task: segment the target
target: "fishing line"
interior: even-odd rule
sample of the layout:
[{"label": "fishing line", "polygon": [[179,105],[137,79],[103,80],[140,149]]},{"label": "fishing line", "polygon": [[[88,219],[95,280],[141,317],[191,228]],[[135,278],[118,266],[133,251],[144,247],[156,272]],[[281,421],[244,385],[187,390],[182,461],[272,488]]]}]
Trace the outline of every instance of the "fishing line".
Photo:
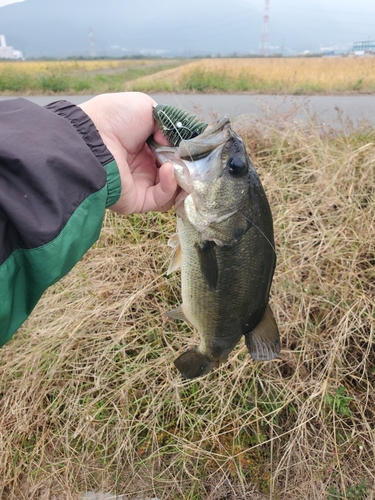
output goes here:
[{"label": "fishing line", "polygon": [[[259,226],[258,226],[250,219],[245,215],[240,213],[240,215],[246,219],[253,226],[257,229],[272,249],[273,252],[276,256],[276,251],[274,246],[273,246],[271,242],[260,228]],[[215,231],[222,234],[227,238],[230,236],[226,233],[226,232],[219,228],[215,227]],[[215,224],[215,221],[212,223]],[[210,227],[210,224],[207,226]],[[232,214],[235,215],[237,214]]]},{"label": "fishing line", "polygon": [[[193,125],[195,125],[193,122],[192,127],[192,128],[187,127],[189,126],[184,126],[180,120],[175,123],[163,109],[160,109],[157,111],[158,115],[161,114],[165,117],[166,121],[170,123],[171,127],[169,129],[163,122],[162,126],[163,128],[162,133],[164,131],[163,130],[168,131],[174,131],[178,136],[180,140],[181,141],[185,140],[181,133],[180,132],[181,129],[187,130],[193,137],[194,133],[194,129]],[[194,164],[195,162],[190,152],[188,146],[187,148],[188,152],[190,156],[190,161]],[[160,122],[159,125],[160,127]]]},{"label": "fishing line", "polygon": [[[265,234],[260,228],[258,225],[257,225],[250,219],[240,212],[241,206],[245,203],[241,203],[237,208],[239,209],[229,217],[228,218],[228,219],[238,213],[243,217],[253,226],[254,226],[269,244],[275,256],[277,256],[276,251],[274,246],[269,239]],[[227,239],[229,236],[226,232],[219,228],[215,227],[215,231],[224,235]],[[213,224],[215,224],[215,221],[213,221]],[[210,227],[210,223],[209,226],[207,227]]]},{"label": "fishing line", "polygon": [[169,116],[163,111],[165,110],[159,110],[158,112],[163,114],[164,116],[171,125],[171,128],[169,128],[164,125],[163,126],[164,130],[169,131],[174,130],[178,135],[181,141],[184,140],[182,135],[181,134],[179,129],[183,129],[187,130],[191,133],[193,133],[192,129],[188,127],[183,125],[182,122],[179,121],[175,124]]},{"label": "fishing line", "polygon": [[273,251],[276,256],[276,251],[273,245],[269,239],[259,227],[247,217],[243,214],[241,213],[242,216],[251,224],[257,229],[269,244]]},{"label": "fishing line", "polygon": [[[265,234],[260,228],[258,225],[257,225],[240,211],[242,206],[244,205],[244,202],[243,202],[236,207],[235,206],[236,210],[234,214],[229,217],[228,218],[228,219],[234,215],[238,213],[248,221],[251,225],[255,227],[268,243],[270,246],[276,257],[276,251],[274,246],[269,239]],[[215,230],[221,233],[226,237],[228,237],[228,235],[222,230],[218,228],[215,228]]]}]

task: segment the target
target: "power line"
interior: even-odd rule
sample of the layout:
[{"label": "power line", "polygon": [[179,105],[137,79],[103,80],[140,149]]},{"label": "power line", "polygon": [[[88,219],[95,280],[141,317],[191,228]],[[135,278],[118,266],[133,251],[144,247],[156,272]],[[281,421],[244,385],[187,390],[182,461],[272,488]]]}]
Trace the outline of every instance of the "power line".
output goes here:
[{"label": "power line", "polygon": [[89,35],[90,53],[90,57],[96,57],[97,54],[96,49],[94,34],[92,27],[89,27]]},{"label": "power line", "polygon": [[328,13],[341,14],[358,15],[373,16],[374,13],[364,12],[343,11],[330,10],[322,9],[318,9],[305,7],[301,7],[293,5],[293,6],[289,4],[284,4],[280,6],[283,7],[289,7],[293,9],[300,10],[305,10],[319,12]]}]

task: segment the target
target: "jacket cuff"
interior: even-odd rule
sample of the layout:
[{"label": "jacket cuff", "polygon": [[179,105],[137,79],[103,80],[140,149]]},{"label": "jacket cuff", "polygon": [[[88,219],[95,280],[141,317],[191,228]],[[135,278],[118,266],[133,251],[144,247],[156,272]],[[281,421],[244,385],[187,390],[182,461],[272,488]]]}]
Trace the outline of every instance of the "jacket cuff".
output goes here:
[{"label": "jacket cuff", "polygon": [[110,207],[115,204],[118,200],[120,196],[121,192],[121,179],[119,173],[117,164],[115,160],[112,161],[104,166],[107,174],[107,189],[106,208]]},{"label": "jacket cuff", "polygon": [[100,135],[93,122],[85,112],[79,107],[65,100],[60,100],[46,105],[45,108],[55,113],[64,118],[68,119],[73,126],[81,136],[95,156],[105,169],[107,173],[107,201],[106,206],[107,208],[115,204],[119,198],[121,193],[121,181],[117,164],[113,156],[105,145]]}]

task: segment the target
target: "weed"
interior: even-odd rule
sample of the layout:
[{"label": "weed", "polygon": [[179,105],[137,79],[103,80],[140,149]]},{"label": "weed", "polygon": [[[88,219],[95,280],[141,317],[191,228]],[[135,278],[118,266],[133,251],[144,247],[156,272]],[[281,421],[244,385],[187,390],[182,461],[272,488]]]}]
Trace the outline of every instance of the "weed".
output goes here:
[{"label": "weed", "polygon": [[50,91],[55,93],[62,92],[67,92],[71,87],[70,79],[68,75],[62,74],[49,74],[47,75],[43,75],[39,77],[37,85],[43,92]]},{"label": "weed", "polygon": [[365,479],[360,482],[360,483],[350,486],[345,489],[345,493],[340,493],[335,487],[331,486],[328,491],[327,500],[365,500],[368,492]]},{"label": "weed", "polygon": [[325,402],[329,405],[331,409],[339,415],[350,417],[351,415],[349,405],[349,403],[354,399],[350,396],[345,396],[346,390],[342,385],[339,389],[337,389],[334,395],[328,394],[325,398]]}]

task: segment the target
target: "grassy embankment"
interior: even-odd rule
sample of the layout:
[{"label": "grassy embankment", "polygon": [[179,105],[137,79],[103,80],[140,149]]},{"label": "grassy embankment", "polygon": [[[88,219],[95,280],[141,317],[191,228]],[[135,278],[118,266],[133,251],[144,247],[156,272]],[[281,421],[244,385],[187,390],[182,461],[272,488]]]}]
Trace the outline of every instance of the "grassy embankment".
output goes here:
[{"label": "grassy embankment", "polygon": [[0,93],[17,93],[38,94],[43,93],[50,94],[67,93],[86,94],[122,91],[129,81],[181,65],[182,61],[170,60],[103,60],[75,61],[26,61],[18,62],[6,61],[0,62]]},{"label": "grassy embankment", "polygon": [[183,60],[145,60],[30,62],[0,62],[0,93],[97,93],[130,90],[141,90],[147,92],[240,92],[297,94],[331,93],[370,93],[375,91],[375,58],[308,58],[280,59],[265,58],[267,59],[207,59],[190,62]]},{"label": "grassy embankment", "polygon": [[[375,131],[366,128],[339,132],[318,130],[313,123],[301,130],[296,125],[269,120],[240,130],[263,182],[273,211],[278,259],[271,300],[282,333],[281,359],[267,363],[253,363],[242,342],[221,367],[200,380],[183,382],[174,368],[173,359],[187,347],[197,344],[197,334],[187,326],[164,318],[161,314],[179,302],[179,276],[165,276],[170,252],[165,243],[175,227],[173,214],[153,214],[124,218],[108,213],[100,240],[63,280],[47,292],[25,325],[0,352],[0,497],[10,500],[25,498],[75,499],[79,491],[98,490],[175,500],[263,499],[314,500],[373,499],[375,486],[375,345]],[[255,487],[260,493],[249,495]]]}]

